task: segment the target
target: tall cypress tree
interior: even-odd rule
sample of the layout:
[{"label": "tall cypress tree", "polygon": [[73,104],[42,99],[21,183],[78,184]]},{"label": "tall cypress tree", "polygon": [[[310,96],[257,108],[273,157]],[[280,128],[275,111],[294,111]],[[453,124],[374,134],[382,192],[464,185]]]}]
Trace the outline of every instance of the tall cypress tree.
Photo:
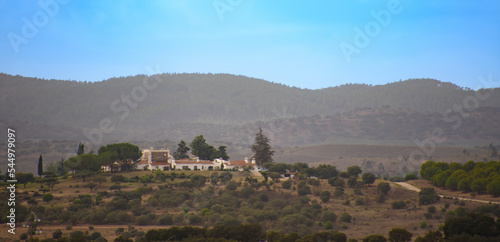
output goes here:
[{"label": "tall cypress tree", "polygon": [[78,146],[77,156],[78,155],[84,154],[84,144],[83,144],[80,142]]},{"label": "tall cypress tree", "polygon": [[42,155],[40,155],[38,163],[38,175],[41,177],[43,174],[43,159]]},{"label": "tall cypress tree", "polygon": [[271,147],[269,143],[269,139],[264,135],[262,130],[260,127],[259,130],[256,134],[255,138],[255,142],[252,146],[252,150],[254,154],[253,158],[255,158],[256,164],[260,166],[265,163],[273,162],[273,158],[272,157],[274,153],[275,152],[271,150]]}]

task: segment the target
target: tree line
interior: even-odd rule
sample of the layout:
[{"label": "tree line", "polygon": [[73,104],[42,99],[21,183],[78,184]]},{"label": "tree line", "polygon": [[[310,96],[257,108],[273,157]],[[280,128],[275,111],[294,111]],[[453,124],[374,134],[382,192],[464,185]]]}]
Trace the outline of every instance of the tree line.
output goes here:
[{"label": "tree line", "polygon": [[[213,160],[217,158],[225,160],[229,160],[229,157],[227,153],[227,146],[221,145],[217,149],[213,146],[207,143],[207,142],[203,135],[197,135],[193,140],[188,148],[186,141],[182,140],[178,143],[177,150],[173,153],[173,157],[177,160],[190,158],[188,153],[191,149],[191,154],[195,156],[199,157],[200,160]],[[266,163],[273,163],[273,158],[274,152],[271,147],[270,143],[270,139],[266,136],[260,127],[255,135],[255,140],[253,145],[252,143],[251,149],[254,154],[252,157],[256,160],[256,164],[260,166]]]},{"label": "tree line", "polygon": [[462,164],[455,162],[450,163],[440,162],[428,161],[421,165],[420,174],[422,178],[432,182],[433,185],[455,191],[470,192],[472,195],[486,193],[495,196],[500,196],[500,162],[493,161],[487,162],[479,162],[469,161],[464,164]]},{"label": "tree line", "polygon": [[214,146],[208,144],[206,140],[203,135],[197,135],[193,140],[188,148],[186,141],[181,140],[178,145],[177,150],[173,153],[173,157],[177,160],[186,159],[190,157],[188,153],[191,149],[191,154],[195,156],[199,157],[200,160],[213,160],[217,158],[220,158],[224,160],[229,160],[229,157],[227,153],[227,146],[222,145],[218,147],[218,149],[214,148]]}]

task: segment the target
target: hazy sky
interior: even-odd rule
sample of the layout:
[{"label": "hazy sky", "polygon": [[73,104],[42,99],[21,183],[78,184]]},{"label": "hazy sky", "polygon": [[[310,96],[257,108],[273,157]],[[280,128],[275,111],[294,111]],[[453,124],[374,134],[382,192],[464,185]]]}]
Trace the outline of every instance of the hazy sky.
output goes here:
[{"label": "hazy sky", "polygon": [[238,74],[299,87],[313,89],[352,83],[383,84],[411,78],[433,78],[473,88],[480,87],[479,77],[491,75],[496,84],[500,83],[500,1],[404,1],[365,1],[305,1],[230,0],[154,1],[90,1],[62,0],[20,1],[0,0],[0,72],[51,79],[65,79],[83,81],[99,81],[114,77],[149,73],[148,66],[160,72],[179,73],[185,72]]}]

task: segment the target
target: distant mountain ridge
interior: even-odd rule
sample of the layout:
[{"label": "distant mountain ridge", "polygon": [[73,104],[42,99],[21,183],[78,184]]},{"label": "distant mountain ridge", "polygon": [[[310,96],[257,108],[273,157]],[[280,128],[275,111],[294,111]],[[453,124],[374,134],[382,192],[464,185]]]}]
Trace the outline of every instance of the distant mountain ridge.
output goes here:
[{"label": "distant mountain ridge", "polygon": [[[49,139],[84,139],[83,131],[99,128],[102,122],[114,127],[113,131],[106,135],[105,140],[131,140],[192,138],[192,132],[211,133],[210,138],[238,142],[240,136],[252,136],[256,126],[273,126],[273,121],[287,122],[300,131],[298,135],[290,135],[298,132],[282,128],[284,138],[277,137],[283,145],[302,145],[331,142],[334,137],[354,139],[378,139],[377,133],[388,133],[384,139],[400,139],[411,140],[422,135],[415,126],[392,121],[409,122],[418,122],[420,115],[424,122],[438,122],[444,112],[457,105],[472,104],[463,102],[477,95],[476,91],[431,79],[413,79],[377,86],[350,84],[316,90],[300,89],[249,77],[226,74],[159,74],[150,77],[143,75],[115,78],[100,82],[90,83],[72,81],[48,80],[0,74],[0,126],[18,126],[26,131],[22,138]],[[497,121],[500,105],[500,92],[496,89],[488,89],[489,97],[479,101],[477,106],[490,109],[479,109],[481,115],[473,117]],[[441,125],[448,129],[453,123],[441,121]],[[360,116],[356,119],[347,118],[348,113]],[[303,139],[305,132],[312,137],[302,140],[290,141],[296,139]],[[351,134],[340,130],[331,132],[336,129],[350,129]],[[493,139],[476,135],[475,139]],[[487,127],[474,127],[469,128],[483,130]]]}]

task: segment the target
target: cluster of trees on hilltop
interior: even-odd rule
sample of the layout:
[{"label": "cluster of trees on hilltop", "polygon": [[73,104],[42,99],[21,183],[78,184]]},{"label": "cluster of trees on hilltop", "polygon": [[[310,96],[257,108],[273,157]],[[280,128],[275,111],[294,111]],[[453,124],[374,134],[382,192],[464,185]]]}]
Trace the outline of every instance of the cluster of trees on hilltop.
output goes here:
[{"label": "cluster of trees on hilltop", "polygon": [[[229,160],[229,157],[227,153],[227,146],[222,145],[217,149],[207,143],[203,135],[197,135],[190,144],[189,148],[184,140],[182,140],[179,142],[177,150],[173,153],[173,157],[177,160],[189,158],[188,152],[191,150],[191,154],[195,156],[199,157],[200,160],[213,160],[217,158],[220,158],[224,160]],[[254,154],[253,157],[256,161],[256,164],[260,166],[265,163],[271,163],[273,160],[274,151],[271,148],[270,141],[267,137],[263,132],[263,131],[260,127],[255,136],[255,142],[251,148]]]},{"label": "cluster of trees on hilltop", "polygon": [[123,171],[132,168],[132,163],[134,162],[142,156],[142,152],[138,146],[128,143],[119,143],[115,144],[110,144],[100,147],[97,155],[92,153],[84,153],[84,147],[79,148],[76,156],[64,161],[64,166],[69,170],[74,172],[75,176],[83,177],[84,182],[86,176],[93,174],[101,170],[101,166],[110,165],[117,161],[122,161],[120,167]]},{"label": "cluster of trees on hilltop", "polygon": [[472,192],[473,194],[484,193],[490,194],[494,196],[500,196],[500,162],[493,161],[487,162],[479,162],[469,161],[464,164],[453,162],[449,164],[444,162],[426,161],[421,167],[420,174],[422,178],[431,181],[436,186],[446,188],[452,190],[457,190],[465,192]]},{"label": "cluster of trees on hilltop", "polygon": [[203,135],[197,135],[190,144],[189,148],[184,140],[182,140],[179,142],[177,150],[173,153],[173,157],[177,160],[190,158],[189,157],[188,153],[191,149],[192,154],[199,157],[200,160],[213,160],[217,158],[221,158],[225,160],[229,159],[227,152],[227,146],[222,145],[217,149],[213,146],[207,143]]},{"label": "cluster of trees on hilltop", "polygon": [[128,162],[122,162],[119,168],[122,170],[127,170],[132,168],[131,160],[133,163],[143,155],[138,146],[128,143],[122,143],[110,144],[100,147],[98,154],[94,154],[92,150],[90,153],[85,153],[85,149],[84,145],[80,143],[76,153],[77,155],[66,160],[54,161],[44,167],[43,159],[41,154],[38,163],[38,175],[41,177],[37,180],[32,173],[17,173],[16,176],[19,183],[25,186],[27,183],[34,182],[46,183],[51,188],[58,183],[57,178],[63,176],[69,171],[74,172],[74,177],[81,177],[85,183],[86,176],[87,177],[97,173],[101,170],[101,166],[107,165],[111,165],[116,161],[130,161]]}]

